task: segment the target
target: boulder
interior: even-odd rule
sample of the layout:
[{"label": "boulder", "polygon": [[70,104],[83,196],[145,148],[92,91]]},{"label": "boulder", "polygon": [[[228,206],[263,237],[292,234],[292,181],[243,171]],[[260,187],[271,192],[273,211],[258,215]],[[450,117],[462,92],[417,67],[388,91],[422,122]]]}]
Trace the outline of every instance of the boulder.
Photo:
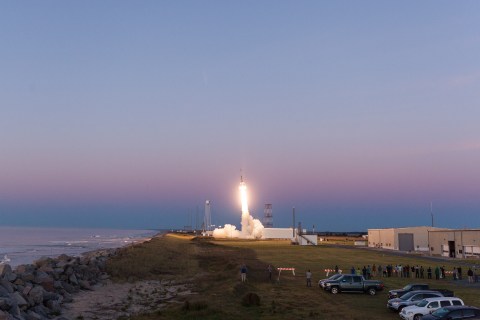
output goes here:
[{"label": "boulder", "polygon": [[12,307],[14,303],[12,299],[8,297],[2,297],[4,298],[0,298],[0,310],[8,310]]},{"label": "boulder", "polygon": [[28,305],[28,303],[19,292],[15,291],[11,296],[16,303],[20,308],[24,307]]},{"label": "boulder", "polygon": [[57,276],[63,273],[64,272],[64,268],[57,267],[53,269],[53,271]]},{"label": "boulder", "polygon": [[32,288],[28,294],[28,296],[33,300],[35,304],[40,304],[43,302],[44,296],[44,291],[43,287],[39,286],[35,286],[33,289]]},{"label": "boulder", "polygon": [[29,294],[33,287],[34,286],[28,285],[27,286],[26,285],[22,291],[22,294],[26,296]]},{"label": "boulder", "polygon": [[25,285],[25,281],[20,278],[17,278],[13,283],[18,286],[23,286]]},{"label": "boulder", "polygon": [[18,274],[19,278],[25,282],[33,282],[35,278],[33,271],[26,271],[26,272]]},{"label": "boulder", "polygon": [[105,281],[103,280],[108,280],[110,277],[108,274],[104,273],[103,273],[99,276],[99,280]]},{"label": "boulder", "polygon": [[91,286],[89,282],[85,280],[80,280],[79,283],[81,289],[88,290],[92,290]]},{"label": "boulder", "polygon": [[54,281],[54,285],[53,283],[55,290],[58,290],[63,289],[62,282],[60,281]]},{"label": "boulder", "polygon": [[8,264],[0,264],[0,278],[3,278],[7,273],[11,273],[12,271],[12,269],[10,265]]},{"label": "boulder", "polygon": [[40,315],[45,318],[49,318],[48,317],[49,310],[44,306],[42,305],[38,305],[34,307],[30,310]]},{"label": "boulder", "polygon": [[4,279],[1,279],[0,282],[0,286],[6,289],[9,293],[13,293],[14,291],[13,285],[8,281]]},{"label": "boulder", "polygon": [[45,302],[49,300],[56,300],[63,301],[63,297],[57,293],[44,291],[43,294],[43,301]]},{"label": "boulder", "polygon": [[62,285],[66,292],[69,292],[67,293],[71,294],[76,292],[76,288],[70,284],[65,282],[62,282]]},{"label": "boulder", "polygon": [[46,257],[44,256],[35,261],[34,264],[38,268],[40,268],[46,266],[52,265],[54,263],[54,259],[50,258],[51,257]]},{"label": "boulder", "polygon": [[53,278],[47,278],[49,279],[44,279],[40,284],[45,290],[51,292],[55,292],[54,282]]},{"label": "boulder", "polygon": [[59,262],[65,262],[65,261],[67,262],[73,258],[65,254],[62,254],[57,257],[57,266]]},{"label": "boulder", "polygon": [[15,319],[24,319],[21,316],[21,311],[19,307],[19,306],[14,303],[13,304],[9,311],[10,315],[14,316]]},{"label": "boulder", "polygon": [[69,277],[70,284],[71,282],[73,285],[77,285],[79,284],[77,278],[75,274],[71,274]]},{"label": "boulder", "polygon": [[61,307],[60,303],[56,300],[50,300],[45,303],[46,307],[52,311],[50,312],[57,313],[61,313]]},{"label": "boulder", "polygon": [[7,281],[12,282],[14,282],[17,278],[17,274],[15,272],[11,272],[6,274],[5,274],[3,278]]},{"label": "boulder", "polygon": [[37,270],[34,274],[35,276],[33,282],[37,284],[41,284],[44,280],[45,279],[51,279],[51,278],[47,273],[39,270]]},{"label": "boulder", "polygon": [[0,298],[3,297],[10,297],[10,294],[8,290],[2,286],[0,286]]},{"label": "boulder", "polygon": [[27,320],[41,320],[46,319],[40,315],[39,314],[34,312],[30,310],[27,312],[26,319]]},{"label": "boulder", "polygon": [[62,293],[63,298],[63,302],[65,303],[69,303],[73,302],[73,298],[72,295],[65,291],[65,292]]},{"label": "boulder", "polygon": [[72,275],[73,273],[74,275],[74,269],[70,266],[68,266],[65,270],[65,274],[68,276]]},{"label": "boulder", "polygon": [[24,265],[20,265],[15,268],[16,273],[19,274],[29,272],[31,273],[32,272],[36,269],[34,265],[30,264],[26,264]]}]

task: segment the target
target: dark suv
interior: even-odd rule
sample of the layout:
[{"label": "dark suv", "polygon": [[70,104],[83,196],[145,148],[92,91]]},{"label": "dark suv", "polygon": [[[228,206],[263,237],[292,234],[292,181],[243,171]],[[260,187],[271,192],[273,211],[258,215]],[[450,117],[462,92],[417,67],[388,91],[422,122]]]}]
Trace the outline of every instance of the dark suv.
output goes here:
[{"label": "dark suv", "polygon": [[480,309],[475,307],[465,306],[449,306],[438,309],[431,314],[425,315],[420,319],[425,320],[444,320],[465,319],[480,319]]}]

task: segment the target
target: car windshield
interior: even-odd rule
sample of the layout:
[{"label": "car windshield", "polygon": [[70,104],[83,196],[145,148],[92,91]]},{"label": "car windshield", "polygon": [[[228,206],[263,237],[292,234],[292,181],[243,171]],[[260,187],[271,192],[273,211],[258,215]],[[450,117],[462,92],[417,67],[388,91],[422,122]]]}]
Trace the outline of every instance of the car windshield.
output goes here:
[{"label": "car windshield", "polygon": [[422,300],[416,304],[416,306],[421,307],[425,307],[428,303],[428,301],[426,300]]},{"label": "car windshield", "polygon": [[449,310],[445,308],[441,308],[439,309],[438,309],[432,313],[433,316],[438,317],[440,318],[449,313]]},{"label": "car windshield", "polygon": [[412,286],[410,283],[409,285],[406,285],[405,288],[404,286],[402,290],[410,290]]},{"label": "car windshield", "polygon": [[340,274],[336,274],[328,278],[330,280],[335,280],[343,275]]},{"label": "car windshield", "polygon": [[400,299],[404,300],[408,300],[410,298],[415,294],[417,293],[414,291],[411,292],[407,293],[401,296]]}]

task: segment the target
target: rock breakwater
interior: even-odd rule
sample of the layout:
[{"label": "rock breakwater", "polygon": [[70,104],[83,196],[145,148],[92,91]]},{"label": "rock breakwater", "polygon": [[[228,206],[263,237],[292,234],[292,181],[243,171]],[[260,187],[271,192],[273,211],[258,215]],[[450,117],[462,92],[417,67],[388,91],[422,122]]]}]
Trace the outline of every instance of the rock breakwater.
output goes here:
[{"label": "rock breakwater", "polygon": [[62,310],[62,304],[73,301],[73,295],[83,290],[91,290],[94,285],[107,281],[109,277],[106,271],[106,263],[108,258],[116,253],[117,248],[86,253],[81,257],[74,257],[62,255],[56,258],[42,258],[31,264],[17,266],[14,270],[7,264],[0,264],[0,320],[28,320],[65,319],[61,316]]}]

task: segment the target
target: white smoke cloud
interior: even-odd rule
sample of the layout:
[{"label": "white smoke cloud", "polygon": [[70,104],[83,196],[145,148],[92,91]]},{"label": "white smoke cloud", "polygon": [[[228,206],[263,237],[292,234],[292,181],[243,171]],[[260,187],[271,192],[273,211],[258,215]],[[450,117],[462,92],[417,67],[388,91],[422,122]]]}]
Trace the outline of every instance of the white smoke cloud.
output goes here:
[{"label": "white smoke cloud", "polygon": [[230,224],[226,224],[223,228],[216,228],[213,232],[213,237],[218,238],[239,238],[240,236],[240,231],[236,230],[236,226]]},{"label": "white smoke cloud", "polygon": [[213,232],[213,237],[218,238],[230,238],[253,239],[261,239],[263,235],[264,226],[259,220],[254,218],[248,214],[248,216],[242,215],[242,229],[237,231],[236,226],[230,224],[226,224],[223,228],[216,228]]},{"label": "white smoke cloud", "polygon": [[218,228],[213,231],[213,237],[218,238],[233,238],[254,239],[258,239],[262,238],[263,234],[264,226],[258,219],[254,219],[250,214],[248,208],[248,204],[246,190],[246,185],[242,178],[239,186],[241,198],[242,208],[241,226],[242,226],[241,230],[236,230],[235,226],[228,224],[225,225],[224,228]]}]

